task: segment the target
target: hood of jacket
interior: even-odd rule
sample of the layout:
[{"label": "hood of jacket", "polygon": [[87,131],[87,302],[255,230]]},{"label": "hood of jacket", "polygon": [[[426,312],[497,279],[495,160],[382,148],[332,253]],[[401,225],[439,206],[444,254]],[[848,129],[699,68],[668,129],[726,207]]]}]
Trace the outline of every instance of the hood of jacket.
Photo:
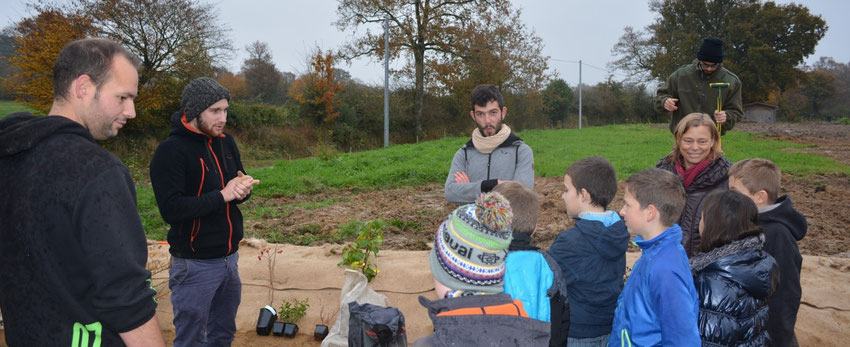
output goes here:
[{"label": "hood of jacket", "polygon": [[807,220],[801,213],[794,209],[791,199],[787,195],[781,197],[777,200],[777,204],[780,204],[775,209],[765,212],[759,214],[760,223],[776,223],[785,225],[797,241],[803,240],[807,232]]},{"label": "hood of jacket", "polygon": [[593,250],[607,260],[613,260],[623,256],[627,249],[630,236],[622,219],[616,222],[607,227],[601,221],[582,219],[577,219],[574,228],[586,238],[590,243]]},{"label": "hood of jacket", "polygon": [[[509,146],[522,144],[524,141],[513,132],[512,131],[509,135],[497,148],[509,147]],[[466,143],[464,144],[462,148],[474,148],[472,138]]]},{"label": "hood of jacket", "polygon": [[0,120],[0,157],[9,156],[24,152],[34,147],[42,140],[56,134],[71,134],[78,135],[94,142],[94,140],[86,128],[72,120],[61,116],[34,116],[27,112],[17,112],[9,115]]},{"label": "hood of jacket", "polygon": [[427,344],[423,344],[418,341],[413,346],[425,345],[442,346],[479,346],[483,345],[494,346],[501,345],[524,346],[545,346],[549,343],[551,327],[550,323],[517,315],[489,314],[480,314],[437,316],[442,312],[465,308],[480,308],[497,305],[511,304],[515,301],[508,294],[493,294],[491,295],[476,295],[444,299],[432,301],[422,296],[418,297],[420,304],[426,308],[434,326],[434,333],[426,338]]},{"label": "hood of jacket", "polygon": [[691,269],[694,274],[706,271],[715,273],[729,280],[739,284],[750,295],[755,298],[767,298],[773,293],[778,282],[770,280],[778,274],[778,267],[773,258],[763,251],[764,234],[761,234],[738,240],[705,253],[699,253],[690,259]]},{"label": "hood of jacket", "polygon": [[[172,123],[172,128],[170,132],[169,136],[177,135],[178,136],[183,136],[195,139],[202,141],[208,141],[210,138],[210,136],[206,134],[200,132],[196,129],[191,128],[185,120],[184,115],[186,111],[182,110],[177,111],[171,115],[170,119]],[[224,137],[224,133],[223,133],[218,137]]]}]

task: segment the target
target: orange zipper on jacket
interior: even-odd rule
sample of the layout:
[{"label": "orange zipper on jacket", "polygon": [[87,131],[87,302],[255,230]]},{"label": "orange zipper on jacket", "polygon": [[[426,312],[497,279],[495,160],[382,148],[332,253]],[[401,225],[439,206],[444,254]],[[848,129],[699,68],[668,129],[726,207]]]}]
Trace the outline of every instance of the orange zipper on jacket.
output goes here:
[{"label": "orange zipper on jacket", "polygon": [[[228,245],[228,249],[227,254],[230,255],[232,248],[232,239],[233,229],[232,222],[230,216],[230,202],[226,202],[226,209],[227,217],[229,228]],[[222,189],[226,188],[225,187],[224,178],[223,176],[224,174],[222,170],[216,154],[214,152],[211,146],[212,139],[211,137],[207,143],[207,146],[215,161],[217,166],[221,181]]]},{"label": "orange zipper on jacket", "polygon": [[[194,253],[193,243],[200,230],[200,218],[195,218],[193,221],[192,231],[190,235],[190,247]],[[201,195],[203,186],[205,181],[205,177],[206,165],[203,158],[199,158],[201,166],[201,173],[202,175],[197,194],[197,197]]]}]

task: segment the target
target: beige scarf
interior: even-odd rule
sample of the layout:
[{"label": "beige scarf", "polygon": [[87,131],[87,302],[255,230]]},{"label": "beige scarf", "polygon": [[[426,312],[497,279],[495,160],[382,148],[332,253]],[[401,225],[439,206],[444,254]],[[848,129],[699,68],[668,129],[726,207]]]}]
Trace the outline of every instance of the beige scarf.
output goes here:
[{"label": "beige scarf", "polygon": [[495,150],[495,149],[507,139],[511,132],[511,129],[507,125],[503,124],[499,132],[491,136],[486,137],[482,135],[477,127],[472,131],[472,141],[475,149],[484,154],[488,154]]}]

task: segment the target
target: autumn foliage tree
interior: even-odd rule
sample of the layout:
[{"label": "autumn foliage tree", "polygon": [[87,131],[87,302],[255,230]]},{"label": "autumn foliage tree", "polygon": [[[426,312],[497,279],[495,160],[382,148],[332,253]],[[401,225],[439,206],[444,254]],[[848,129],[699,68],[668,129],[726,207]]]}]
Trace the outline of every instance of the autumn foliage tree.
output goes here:
[{"label": "autumn foliage tree", "polygon": [[336,96],[343,89],[343,84],[335,80],[334,71],[334,56],[331,52],[324,53],[319,49],[311,58],[309,67],[307,72],[294,81],[288,92],[302,107],[307,116],[312,118],[318,123],[330,123],[340,115],[336,107],[340,103]]},{"label": "autumn foliage tree", "polygon": [[179,96],[183,86],[194,78],[212,75],[215,66],[223,63],[233,49],[227,34],[230,30],[220,21],[213,5],[199,0],[75,0],[71,5],[90,18],[96,29],[96,34],[116,40],[138,55],[142,63],[139,73],[139,96],[136,101],[137,118],[128,124],[127,130],[145,132],[168,127],[167,115],[179,107]]},{"label": "autumn foliage tree", "polygon": [[56,58],[63,47],[69,42],[89,36],[94,31],[89,18],[77,13],[67,13],[55,7],[35,7],[38,15],[21,20],[13,29],[13,45],[16,53],[8,59],[18,72],[12,76],[10,82],[15,93],[17,100],[38,111],[45,113],[49,111],[53,100],[52,73]]}]

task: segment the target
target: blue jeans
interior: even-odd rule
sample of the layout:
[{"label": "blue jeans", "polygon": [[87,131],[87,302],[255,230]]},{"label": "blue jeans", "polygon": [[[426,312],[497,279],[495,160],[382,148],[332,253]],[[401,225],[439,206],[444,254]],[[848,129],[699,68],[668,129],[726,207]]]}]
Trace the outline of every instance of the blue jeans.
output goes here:
[{"label": "blue jeans", "polygon": [[607,342],[611,334],[606,334],[598,337],[577,339],[569,337],[568,338],[567,346],[572,347],[603,347],[607,346]]},{"label": "blue jeans", "polygon": [[169,271],[169,287],[172,292],[171,296],[176,334],[174,342],[174,347],[193,346],[231,346],[236,331],[235,316],[241,300],[241,282],[238,272],[238,252],[224,258],[212,259],[187,259],[174,257]]}]

